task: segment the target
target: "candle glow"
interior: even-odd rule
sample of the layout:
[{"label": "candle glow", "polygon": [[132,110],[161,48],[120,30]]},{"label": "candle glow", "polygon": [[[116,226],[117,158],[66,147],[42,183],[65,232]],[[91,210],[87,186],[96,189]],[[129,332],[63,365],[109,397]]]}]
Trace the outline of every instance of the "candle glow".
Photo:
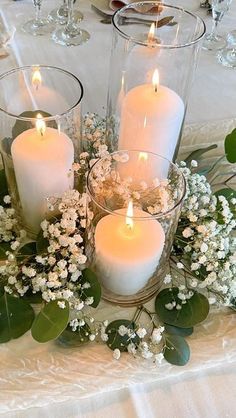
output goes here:
[{"label": "candle glow", "polygon": [[153,74],[152,81],[152,83],[154,87],[155,92],[157,92],[159,84],[159,73],[157,69],[156,68]]},{"label": "candle glow", "polygon": [[131,230],[134,228],[134,223],[132,217],[133,219],[133,204],[132,200],[130,200],[128,206],[126,216],[126,225],[130,231]]},{"label": "candle glow", "polygon": [[154,42],[155,36],[154,38],[155,32],[155,25],[154,21],[151,25],[149,32],[147,42],[148,40],[148,44],[152,45]]},{"label": "candle glow", "polygon": [[42,116],[39,112],[36,117],[37,118],[36,123],[36,127],[37,133],[41,135],[42,137],[45,133],[46,129],[46,125],[42,118]]},{"label": "candle glow", "polygon": [[41,73],[40,73],[39,69],[35,69],[32,76],[32,84],[36,89],[37,90],[40,85],[41,85],[42,81]]}]

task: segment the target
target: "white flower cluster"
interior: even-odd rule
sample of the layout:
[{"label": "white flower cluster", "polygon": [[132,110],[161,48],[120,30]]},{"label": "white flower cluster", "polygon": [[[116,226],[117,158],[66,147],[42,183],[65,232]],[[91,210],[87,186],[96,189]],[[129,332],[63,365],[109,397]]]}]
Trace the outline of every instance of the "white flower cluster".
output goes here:
[{"label": "white flower cluster", "polygon": [[[140,356],[145,359],[152,359],[156,365],[160,364],[164,358],[163,351],[163,347],[160,343],[162,342],[162,335],[164,331],[164,327],[162,326],[155,328],[151,332],[142,326],[140,326],[135,330],[131,328],[121,325],[118,329],[119,336],[128,338],[126,344],[128,353],[135,357]],[[121,357],[121,353],[119,349],[113,349],[113,358],[117,360]],[[139,341],[137,344],[137,338],[138,337]],[[108,334],[106,340],[106,342],[108,338]]]},{"label": "white flower cluster", "polygon": [[[193,277],[189,282],[189,286],[193,289],[207,289],[211,303],[216,294],[223,300],[226,305],[230,304],[231,300],[236,297],[236,240],[233,234],[236,224],[228,202],[224,196],[221,196],[217,199],[212,193],[211,187],[205,176],[196,173],[192,174],[190,169],[185,166],[185,163],[181,163],[181,169],[187,181],[187,195],[184,203],[176,236],[176,243],[181,255],[183,264],[176,265],[180,270],[186,266],[189,272]],[[183,293],[180,292],[180,300],[183,295],[182,301],[186,300],[190,294],[185,288]],[[236,204],[233,199],[231,203]]]},{"label": "white flower cluster", "polygon": [[[55,300],[63,300],[57,304],[63,309],[65,305],[62,301],[68,301],[71,309],[77,311],[81,311],[86,306],[90,306],[93,302],[93,297],[85,297],[85,290],[91,286],[88,282],[81,284],[80,279],[87,260],[84,250],[84,233],[86,226],[87,204],[87,198],[86,194],[81,194],[75,190],[70,190],[63,195],[59,205],[59,216],[50,220],[44,220],[41,225],[43,233],[43,237],[48,241],[48,245],[45,251],[42,255],[37,255],[31,259],[30,264],[20,265],[18,267],[14,264],[14,271],[8,278],[8,284],[5,289],[10,293],[14,291],[18,292],[21,296],[30,288],[34,294],[40,292],[44,301],[48,302]],[[77,329],[74,322],[73,328]]]}]

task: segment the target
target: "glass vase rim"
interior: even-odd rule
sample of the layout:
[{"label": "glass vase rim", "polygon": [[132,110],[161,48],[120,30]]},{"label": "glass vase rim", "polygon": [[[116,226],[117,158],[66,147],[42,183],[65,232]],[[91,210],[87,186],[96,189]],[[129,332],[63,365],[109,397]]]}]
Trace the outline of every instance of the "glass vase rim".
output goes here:
[{"label": "glass vase rim", "polygon": [[166,216],[171,214],[177,207],[181,205],[186,195],[187,185],[185,177],[178,166],[174,163],[168,159],[159,154],[151,152],[144,150],[140,150],[134,149],[136,150],[120,150],[107,154],[100,158],[96,161],[94,163],[90,168],[87,176],[86,183],[88,193],[94,203],[101,209],[108,214],[115,216],[122,217],[123,219],[128,216],[125,214],[117,213],[116,211],[124,208],[118,208],[115,210],[109,209],[108,207],[104,206],[98,202],[94,196],[94,194],[91,190],[89,184],[89,180],[90,174],[95,166],[101,161],[109,156],[113,157],[112,156],[116,154],[123,153],[138,153],[142,152],[153,156],[166,161],[177,171],[182,180],[183,185],[182,189],[182,193],[177,202],[169,209],[164,212],[154,215],[147,212],[147,216],[132,216],[132,220],[143,221],[147,221],[153,219],[160,219]]},{"label": "glass vase rim", "polygon": [[[199,42],[205,36],[206,30],[206,25],[204,21],[201,17],[194,13],[180,6],[171,5],[167,3],[163,3],[160,1],[154,1],[147,0],[143,1],[139,1],[128,4],[119,9],[113,14],[112,19],[113,28],[125,39],[130,40],[134,43],[138,45],[145,46],[149,46],[148,41],[144,41],[138,40],[134,37],[129,35],[120,29],[116,21],[118,16],[123,12],[128,9],[135,5],[154,4],[158,3],[165,7],[181,11],[199,21],[202,25],[202,30],[199,36],[191,41],[175,45],[167,44],[160,44],[152,45],[152,48],[175,49],[187,47],[195,44]],[[151,25],[151,20],[150,23]]]},{"label": "glass vase rim", "polygon": [[[70,72],[66,70],[59,67],[47,65],[37,64],[28,65],[17,67],[0,74],[0,81],[6,77],[12,74],[16,73],[20,71],[27,70],[35,68],[44,69],[55,70],[65,74],[75,80],[79,84],[80,88],[80,96],[76,103],[72,106],[68,107],[68,109],[62,113],[58,113],[54,115],[43,117],[41,119],[46,122],[49,121],[53,121],[59,118],[64,116],[76,108],[81,102],[84,95],[84,89],[82,84],[79,78]],[[16,119],[29,122],[36,120],[36,117],[28,117],[17,115],[8,111],[4,109],[0,106],[0,112],[1,112],[10,117]]]}]

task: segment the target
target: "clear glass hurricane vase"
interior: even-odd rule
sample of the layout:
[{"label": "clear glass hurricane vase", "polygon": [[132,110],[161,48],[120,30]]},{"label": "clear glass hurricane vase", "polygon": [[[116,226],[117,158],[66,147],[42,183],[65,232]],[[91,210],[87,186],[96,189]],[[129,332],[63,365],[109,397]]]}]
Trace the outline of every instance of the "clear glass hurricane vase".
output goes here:
[{"label": "clear glass hurricane vase", "polygon": [[112,150],[123,149],[141,149],[159,154],[171,160],[175,159],[178,150],[187,106],[190,89],[198,59],[198,55],[205,32],[205,24],[199,17],[181,8],[154,1],[145,1],[130,4],[117,11],[113,17],[113,40],[110,65],[110,72],[107,111],[107,142]]},{"label": "clear glass hurricane vase", "polygon": [[119,151],[104,157],[96,162],[90,170],[87,180],[87,187],[91,201],[89,205],[88,220],[91,219],[87,229],[88,235],[88,241],[86,246],[87,254],[103,288],[103,298],[112,303],[127,306],[138,305],[147,301],[160,289],[169,265],[169,257],[185,192],[185,180],[181,172],[173,163],[158,155],[146,152],[129,150],[131,151]]},{"label": "clear glass hurricane vase", "polygon": [[26,66],[9,71],[0,77],[0,88],[2,93],[0,100],[0,151],[10,193],[12,200],[12,205],[16,212],[20,227],[26,230],[29,237],[35,238],[40,229],[40,224],[43,219],[53,215],[49,209],[49,199],[58,200],[64,192],[76,186],[76,180],[73,173],[73,164],[79,154],[81,126],[81,102],[83,94],[83,88],[80,82],[75,76],[68,72],[58,68],[47,66]]}]

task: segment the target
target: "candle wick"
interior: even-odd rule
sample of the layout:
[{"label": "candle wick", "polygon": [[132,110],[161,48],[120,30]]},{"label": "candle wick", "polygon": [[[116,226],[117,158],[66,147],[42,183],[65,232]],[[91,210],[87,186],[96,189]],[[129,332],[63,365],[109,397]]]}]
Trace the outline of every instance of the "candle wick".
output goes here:
[{"label": "candle wick", "polygon": [[157,93],[157,84],[155,84],[155,93]]}]

